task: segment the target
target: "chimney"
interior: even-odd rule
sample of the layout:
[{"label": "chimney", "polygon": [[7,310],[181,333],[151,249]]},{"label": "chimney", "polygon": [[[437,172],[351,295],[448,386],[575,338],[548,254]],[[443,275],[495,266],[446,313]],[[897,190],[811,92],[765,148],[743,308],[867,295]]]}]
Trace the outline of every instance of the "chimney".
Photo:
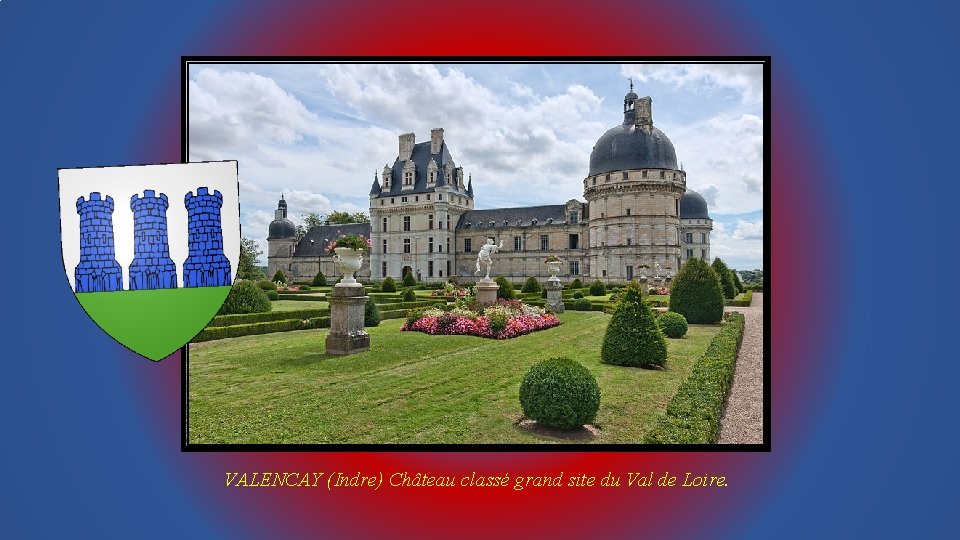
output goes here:
[{"label": "chimney", "polygon": [[441,150],[443,142],[443,128],[435,128],[431,130],[431,154],[438,154]]},{"label": "chimney", "polygon": [[412,154],[415,143],[415,133],[407,133],[399,136],[399,159],[402,161],[406,161],[411,159]]},{"label": "chimney", "polygon": [[636,125],[639,127],[648,128],[652,128],[653,124],[652,119],[652,99],[648,96],[640,98],[636,101]]}]

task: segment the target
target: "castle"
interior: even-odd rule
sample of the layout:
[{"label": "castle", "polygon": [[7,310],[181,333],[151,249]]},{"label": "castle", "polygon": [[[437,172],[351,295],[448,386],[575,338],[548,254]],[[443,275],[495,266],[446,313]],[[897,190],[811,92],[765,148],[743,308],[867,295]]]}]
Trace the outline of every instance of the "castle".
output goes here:
[{"label": "castle", "polygon": [[[134,216],[134,257],[129,267],[129,290],[172,289],[177,288],[177,275],[176,266],[170,256],[166,215],[169,204],[167,195],[146,189],[142,197],[136,194],[131,197],[130,208]],[[75,205],[80,216],[80,260],[75,269],[75,293],[123,291],[123,278],[121,266],[116,260],[112,217],[115,202],[111,196],[93,192],[88,199],[79,197]],[[222,286],[232,284],[231,265],[224,254],[220,211],[223,199],[219,190],[209,194],[208,187],[198,187],[196,196],[192,192],[185,194],[184,203],[188,211],[189,256],[184,263],[184,287]]]},{"label": "castle", "polygon": [[624,98],[622,123],[608,130],[598,140],[590,156],[588,173],[583,182],[585,203],[575,199],[556,205],[476,210],[472,181],[454,161],[441,128],[433,129],[429,140],[417,144],[413,133],[399,135],[399,155],[373,181],[369,196],[371,223],[313,227],[299,240],[282,196],[268,232],[268,275],[280,270],[291,280],[310,281],[320,269],[327,275],[338,275],[326,246],[341,234],[361,234],[372,239],[372,252],[356,276],[376,279],[399,278],[409,271],[423,281],[445,281],[452,276],[473,279],[477,252],[489,237],[504,244],[496,256],[492,273],[520,281],[531,276],[546,278],[549,274],[542,261],[553,254],[565,262],[565,278],[579,277],[617,283],[637,278],[674,275],[688,258],[709,259],[711,223],[705,199],[697,193],[686,189],[686,173],[679,167],[676,152],[669,138],[652,123],[652,98],[635,95],[632,86]]}]

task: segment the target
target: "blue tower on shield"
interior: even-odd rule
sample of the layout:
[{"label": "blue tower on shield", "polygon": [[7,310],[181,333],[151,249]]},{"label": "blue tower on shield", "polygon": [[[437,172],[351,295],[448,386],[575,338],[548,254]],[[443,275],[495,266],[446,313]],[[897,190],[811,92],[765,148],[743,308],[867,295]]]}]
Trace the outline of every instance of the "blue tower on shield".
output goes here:
[{"label": "blue tower on shield", "polygon": [[184,264],[183,270],[184,278],[184,287],[227,286],[232,285],[231,266],[223,251],[223,237],[220,211],[223,201],[222,194],[216,190],[211,194],[207,187],[198,187],[196,196],[192,192],[185,194],[185,206],[188,212],[188,227],[189,255]]},{"label": "blue tower on shield", "polygon": [[130,207],[133,212],[135,229],[134,238],[134,258],[129,267],[129,290],[177,288],[177,279],[176,266],[170,257],[166,213],[169,206],[167,195],[161,193],[157,197],[154,190],[145,190],[143,198],[136,194],[131,197]]},{"label": "blue tower on shield", "polygon": [[123,281],[122,269],[116,260],[112,219],[114,204],[112,197],[108,195],[103,200],[100,193],[92,192],[88,201],[81,197],[76,202],[77,212],[80,217],[80,261],[75,270],[75,293],[119,291],[123,289]]}]

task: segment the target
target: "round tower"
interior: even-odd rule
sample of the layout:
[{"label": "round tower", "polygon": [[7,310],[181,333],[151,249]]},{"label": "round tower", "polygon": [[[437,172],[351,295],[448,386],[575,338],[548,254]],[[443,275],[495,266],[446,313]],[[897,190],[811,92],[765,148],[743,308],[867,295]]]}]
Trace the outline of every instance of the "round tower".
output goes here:
[{"label": "round tower", "polygon": [[223,249],[223,239],[220,210],[223,202],[222,194],[216,190],[211,194],[207,187],[198,187],[196,195],[189,191],[185,196],[185,206],[188,212],[188,228],[189,254],[183,266],[184,287],[227,286],[232,285],[232,270],[230,262],[225,255]]},{"label": "round tower", "polygon": [[652,99],[635,95],[631,82],[630,92],[624,96],[623,123],[609,130],[599,138],[590,156],[589,173],[584,182],[584,194],[589,206],[589,256],[591,277],[609,281],[622,281],[652,275],[656,267],[662,269],[662,274],[675,275],[681,264],[680,231],[680,199],[685,191],[685,173],[678,168],[674,146],[666,135],[652,124]]},{"label": "round tower", "polygon": [[134,215],[134,258],[129,267],[129,290],[135,290],[169,288],[177,288],[177,276],[176,267],[169,253],[169,248],[166,212],[169,206],[167,195],[162,193],[157,196],[154,190],[145,190],[142,198],[136,194],[131,197],[130,207]]},{"label": "round tower", "polygon": [[707,202],[700,194],[692,190],[687,190],[680,200],[681,240],[682,245],[681,256],[683,264],[691,258],[699,258],[709,263],[711,259],[710,254],[710,234],[712,230],[712,220],[709,215]]},{"label": "round tower", "polygon": [[289,273],[295,246],[297,240],[296,227],[292,221],[287,218],[287,204],[281,193],[274,219],[270,224],[267,238],[268,246],[267,260],[268,264],[268,279],[276,274],[277,270],[282,270],[285,275]]},{"label": "round tower", "polygon": [[75,269],[75,292],[102,292],[123,290],[123,280],[122,269],[116,260],[112,219],[114,208],[114,199],[108,195],[102,199],[100,193],[95,192],[90,194],[89,201],[80,196],[76,203],[77,212],[80,216],[80,261]]}]

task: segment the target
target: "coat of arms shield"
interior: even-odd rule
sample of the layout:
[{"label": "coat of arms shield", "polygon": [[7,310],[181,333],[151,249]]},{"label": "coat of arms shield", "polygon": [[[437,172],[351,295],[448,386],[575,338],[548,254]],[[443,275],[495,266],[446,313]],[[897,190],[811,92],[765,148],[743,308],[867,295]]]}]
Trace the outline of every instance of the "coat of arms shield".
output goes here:
[{"label": "coat of arms shield", "polygon": [[76,297],[89,316],[109,335],[135,352],[156,361],[170,355],[196,335],[217,313],[229,293],[240,257],[238,163],[234,161],[62,169],[58,170],[62,252],[67,278]]}]

